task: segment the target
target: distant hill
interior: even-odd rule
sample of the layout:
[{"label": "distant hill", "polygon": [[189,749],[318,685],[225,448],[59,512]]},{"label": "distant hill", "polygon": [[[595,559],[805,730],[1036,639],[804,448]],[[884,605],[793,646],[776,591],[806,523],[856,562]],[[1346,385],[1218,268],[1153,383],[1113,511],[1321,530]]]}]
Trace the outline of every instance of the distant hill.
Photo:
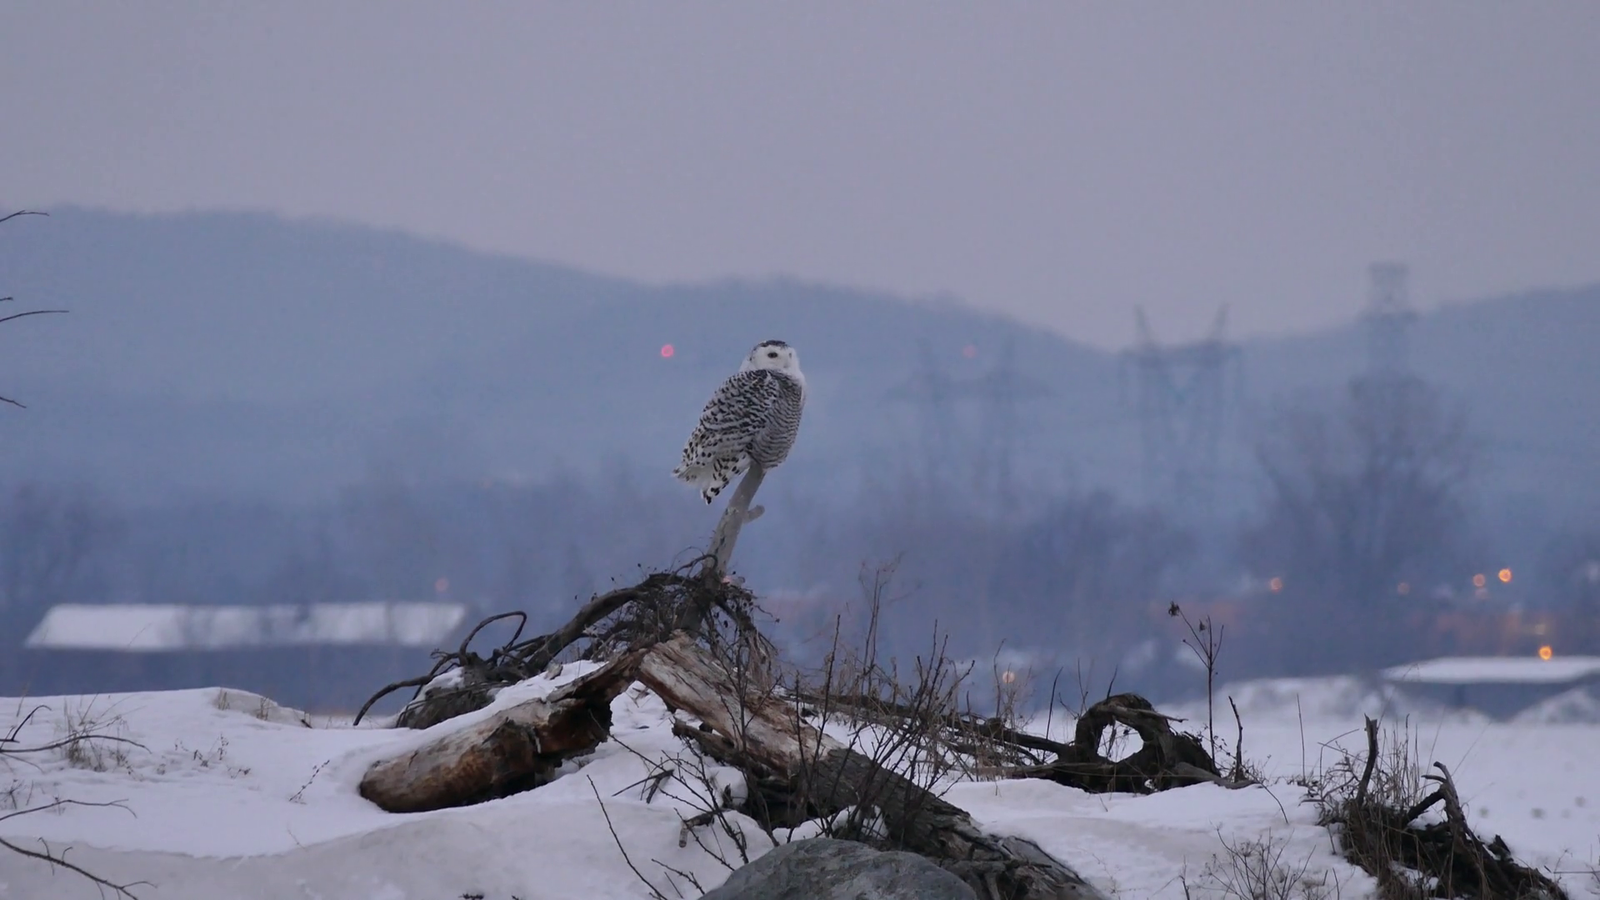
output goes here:
[{"label": "distant hill", "polygon": [[[1023,484],[1138,486],[1138,435],[1117,356],[951,302],[920,301],[785,280],[652,287],[539,262],[480,254],[396,233],[255,214],[211,213],[141,217],[69,208],[0,227],[0,293],[16,295],[16,309],[64,307],[71,315],[20,320],[0,328],[0,390],[31,408],[0,412],[8,469],[46,478],[90,478],[142,500],[187,490],[310,499],[379,469],[415,477],[541,476],[555,465],[582,471],[621,462],[665,478],[704,398],[756,340],[777,336],[797,345],[813,390],[805,430],[785,480],[797,489],[850,491],[864,473],[879,475],[922,458],[926,432],[913,404],[890,399],[890,389],[919,381],[927,357],[956,379],[980,377],[1010,350],[1018,373],[1052,395],[1018,403],[1017,470]],[[1499,485],[1561,504],[1599,496],[1592,448],[1600,446],[1599,287],[1452,305],[1422,318],[1414,334],[1415,368],[1475,405]],[[1244,345],[1245,393],[1254,406],[1297,386],[1337,385],[1361,365],[1359,333],[1352,328]],[[994,450],[995,420],[968,399],[957,403],[956,441],[967,457]],[[1242,487],[1253,479],[1245,440],[1235,431],[1223,457],[1231,482]]]},{"label": "distant hill", "polygon": [[[1478,476],[1490,495],[1549,506],[1554,512],[1600,513],[1600,284],[1568,290],[1540,290],[1499,298],[1449,303],[1420,317],[1410,332],[1410,365],[1420,376],[1443,387],[1451,399],[1467,404],[1478,449]],[[1257,398],[1314,386],[1338,384],[1359,372],[1364,360],[1363,333],[1359,324],[1327,332],[1246,344],[1247,380]]]}]

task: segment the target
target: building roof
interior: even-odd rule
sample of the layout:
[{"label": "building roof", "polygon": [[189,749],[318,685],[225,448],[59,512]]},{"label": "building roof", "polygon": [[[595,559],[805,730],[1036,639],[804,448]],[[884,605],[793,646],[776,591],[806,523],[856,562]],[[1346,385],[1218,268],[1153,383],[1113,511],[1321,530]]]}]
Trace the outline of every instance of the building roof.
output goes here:
[{"label": "building roof", "polygon": [[1600,676],[1600,656],[1559,656],[1547,660],[1531,657],[1447,657],[1390,668],[1381,673],[1386,680],[1405,683],[1426,684],[1556,684],[1579,681]]},{"label": "building roof", "polygon": [[24,643],[30,648],[155,652],[185,650],[308,645],[392,645],[434,647],[448,638],[466,616],[467,608],[460,603],[372,601],[302,605],[236,606],[192,606],[169,604],[59,605],[52,607]]}]

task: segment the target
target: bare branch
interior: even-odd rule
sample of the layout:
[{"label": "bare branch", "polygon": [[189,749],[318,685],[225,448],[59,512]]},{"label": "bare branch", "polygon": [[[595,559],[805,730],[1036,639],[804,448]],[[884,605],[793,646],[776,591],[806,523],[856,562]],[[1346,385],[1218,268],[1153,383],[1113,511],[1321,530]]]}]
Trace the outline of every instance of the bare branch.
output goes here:
[{"label": "bare branch", "polygon": [[85,742],[97,740],[128,744],[143,750],[149,751],[147,747],[137,741],[123,737],[98,733],[84,733],[70,736],[48,744],[26,747],[16,747],[6,748],[3,752],[7,754],[18,754],[42,752],[66,747]]},{"label": "bare branch", "polygon": [[[44,862],[53,867],[58,866],[74,873],[90,881],[103,891],[109,889],[115,896],[138,900],[131,888],[152,885],[142,881],[120,884],[101,877],[67,860],[66,855],[72,848],[68,847],[58,851],[53,850],[43,839],[38,839],[42,850],[35,850],[18,845],[0,836],[0,846],[22,856]],[[123,801],[97,802],[58,799],[49,803],[16,811],[0,816],[0,822],[21,816],[72,806],[122,809],[132,814]]]},{"label": "bare branch", "polygon": [[[69,312],[65,310],[51,309],[49,310],[35,310],[18,313],[3,317],[0,317],[0,323],[29,316],[45,314],[63,314]],[[7,300],[12,298],[3,298]]]},{"label": "bare branch", "polygon": [[765,509],[750,506],[765,477],[765,467],[759,462],[753,460],[737,487],[716,527],[711,544],[710,554],[714,560],[715,570],[719,575],[726,572],[743,525],[760,517]]},{"label": "bare branch", "polygon": [[652,897],[658,900],[666,900],[665,896],[649,881],[631,861],[610,818],[605,806],[591,777],[586,776],[607,824],[608,828],[619,850],[622,854],[625,862],[642,883],[648,887]]}]

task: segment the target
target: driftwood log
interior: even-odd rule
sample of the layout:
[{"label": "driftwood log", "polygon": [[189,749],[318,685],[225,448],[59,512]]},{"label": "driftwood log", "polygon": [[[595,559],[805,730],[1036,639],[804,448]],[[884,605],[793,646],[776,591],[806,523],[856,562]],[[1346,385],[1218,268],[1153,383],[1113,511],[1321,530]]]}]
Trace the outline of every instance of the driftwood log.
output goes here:
[{"label": "driftwood log", "polygon": [[[1095,793],[1118,792],[1147,793],[1205,782],[1236,786],[1223,780],[1213,760],[1195,735],[1172,731],[1173,718],[1157,712],[1147,699],[1135,694],[1127,693],[1110,696],[1092,706],[1077,720],[1073,742],[1064,745],[1028,735],[995,735],[995,740],[1022,740],[1027,748],[1054,752],[1057,758],[1048,764],[1011,768],[1003,773],[1012,778],[1042,778]],[[1111,760],[1098,752],[1105,730],[1119,724],[1132,729],[1143,741],[1140,749],[1122,760]]]},{"label": "driftwood log", "polygon": [[832,815],[847,808],[869,804],[877,809],[891,843],[933,859],[962,877],[985,900],[1104,900],[1106,896],[1065,865],[1026,840],[986,834],[962,810],[803,722],[795,706],[772,694],[747,696],[723,666],[684,634],[644,652],[636,677],[670,705],[703,720],[705,729],[680,729],[680,733],[699,733],[698,744],[710,754],[754,774],[752,797],[764,802],[786,794],[788,808],[806,815]]},{"label": "driftwood log", "polygon": [[360,795],[389,812],[418,812],[475,803],[535,787],[549,781],[562,761],[593,749],[609,736],[611,701],[631,683],[638,653],[622,656],[565,686],[544,699],[529,699],[465,728],[453,731],[403,756],[372,763],[359,785]]},{"label": "driftwood log", "polygon": [[[758,635],[750,615],[756,600],[744,587],[716,575],[709,555],[673,571],[652,573],[638,584],[593,596],[569,621],[553,632],[525,639],[520,638],[528,616],[518,610],[488,617],[472,629],[455,651],[434,651],[435,664],[426,675],[386,685],[365,702],[354,720],[358,724],[378,700],[400,689],[415,688],[416,694],[396,718],[396,726],[421,729],[486,706],[500,688],[534,677],[574,646],[583,644],[582,656],[600,659],[631,646],[643,646],[667,638],[678,630],[702,630],[707,619],[720,612],[740,634]],[[472,642],[490,623],[513,618],[520,622],[507,642],[483,655],[472,650]],[[435,679],[454,672],[452,684],[443,687]]]},{"label": "driftwood log", "polygon": [[[751,649],[761,655],[771,649],[750,620],[755,598],[727,573],[742,527],[762,516],[765,508],[751,505],[767,473],[759,462],[751,461],[718,521],[707,553],[674,571],[653,573],[636,585],[595,595],[564,625],[553,632],[519,641],[529,618],[517,610],[488,617],[470,631],[455,652],[434,651],[435,664],[427,674],[389,684],[369,698],[353,720],[357,725],[378,700],[396,691],[414,687],[413,698],[397,716],[396,726],[421,729],[488,705],[499,688],[535,676],[573,645],[587,639],[589,658],[604,657],[621,647],[638,646],[665,639],[677,630],[699,635],[716,612],[724,613],[740,635],[751,637]],[[490,623],[515,617],[520,621],[508,642],[482,657],[470,649],[473,639]],[[460,673],[449,687],[439,687],[434,680],[454,670]]]}]

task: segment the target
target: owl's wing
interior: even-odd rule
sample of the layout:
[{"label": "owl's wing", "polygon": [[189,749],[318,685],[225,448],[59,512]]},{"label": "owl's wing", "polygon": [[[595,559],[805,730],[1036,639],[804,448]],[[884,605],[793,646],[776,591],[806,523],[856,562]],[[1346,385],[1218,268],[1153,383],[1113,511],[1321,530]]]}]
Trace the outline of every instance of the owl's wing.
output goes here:
[{"label": "owl's wing", "polygon": [[776,375],[768,370],[750,370],[736,373],[723,382],[708,401],[684,451],[684,468],[706,460],[743,453],[781,397],[781,386]]}]

